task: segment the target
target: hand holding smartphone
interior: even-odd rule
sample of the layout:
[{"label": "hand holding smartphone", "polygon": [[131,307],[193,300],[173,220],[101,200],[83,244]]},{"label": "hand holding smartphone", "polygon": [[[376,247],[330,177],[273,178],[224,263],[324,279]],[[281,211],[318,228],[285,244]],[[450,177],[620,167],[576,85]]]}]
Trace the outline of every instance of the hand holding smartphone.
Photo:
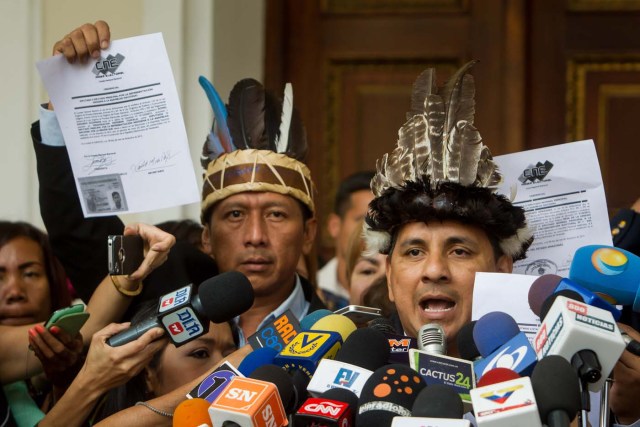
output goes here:
[{"label": "hand holding smartphone", "polygon": [[144,246],[143,239],[137,235],[110,235],[108,238],[108,269],[110,275],[128,275],[136,271],[142,263],[144,256]]},{"label": "hand holding smartphone", "polygon": [[63,308],[55,311],[46,323],[45,326],[49,330],[52,326],[56,326],[62,329],[70,335],[75,336],[79,331],[89,317],[90,313],[84,311],[85,309],[84,304],[77,304],[69,307]]}]

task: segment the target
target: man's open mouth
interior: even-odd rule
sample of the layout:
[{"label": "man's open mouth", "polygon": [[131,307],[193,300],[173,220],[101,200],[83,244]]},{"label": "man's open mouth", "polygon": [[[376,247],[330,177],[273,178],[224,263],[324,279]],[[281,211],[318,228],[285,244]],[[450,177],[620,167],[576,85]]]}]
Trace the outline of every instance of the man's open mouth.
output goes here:
[{"label": "man's open mouth", "polygon": [[455,306],[455,302],[451,300],[446,299],[434,298],[428,298],[421,301],[420,305],[423,311],[428,312],[444,312],[452,310]]}]

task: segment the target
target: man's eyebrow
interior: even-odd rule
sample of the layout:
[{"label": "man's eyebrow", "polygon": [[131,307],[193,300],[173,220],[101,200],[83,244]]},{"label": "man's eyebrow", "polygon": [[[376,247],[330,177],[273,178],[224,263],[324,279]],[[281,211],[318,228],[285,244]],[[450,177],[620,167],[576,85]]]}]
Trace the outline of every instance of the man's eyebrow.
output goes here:
[{"label": "man's eyebrow", "polygon": [[410,246],[418,245],[420,246],[424,246],[427,242],[423,239],[419,238],[408,238],[399,242],[399,246],[405,247]]},{"label": "man's eyebrow", "polygon": [[452,236],[448,238],[447,238],[445,243],[449,246],[457,244],[463,244],[475,246],[477,245],[477,241],[474,239],[468,237],[462,236]]}]

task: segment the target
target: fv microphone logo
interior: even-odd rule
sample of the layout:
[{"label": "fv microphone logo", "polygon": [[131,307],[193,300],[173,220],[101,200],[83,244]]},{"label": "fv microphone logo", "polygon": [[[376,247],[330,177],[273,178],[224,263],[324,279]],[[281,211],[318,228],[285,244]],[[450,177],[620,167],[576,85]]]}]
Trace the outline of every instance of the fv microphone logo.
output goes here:
[{"label": "fv microphone logo", "polygon": [[346,388],[352,387],[355,381],[358,377],[360,373],[345,368],[341,368],[338,372],[333,382],[333,383],[342,387],[348,387]]}]

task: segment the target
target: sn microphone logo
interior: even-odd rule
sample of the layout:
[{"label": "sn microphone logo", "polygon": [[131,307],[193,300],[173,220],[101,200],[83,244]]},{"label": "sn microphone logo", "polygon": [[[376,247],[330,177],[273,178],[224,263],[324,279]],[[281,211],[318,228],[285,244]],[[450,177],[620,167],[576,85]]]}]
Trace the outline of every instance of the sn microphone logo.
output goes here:
[{"label": "sn microphone logo", "polygon": [[258,392],[244,389],[237,388],[233,387],[226,393],[225,397],[229,399],[234,400],[246,402],[250,402],[254,399]]},{"label": "sn microphone logo", "polygon": [[360,373],[345,368],[341,368],[338,372],[333,382],[335,384],[344,387],[352,387],[355,381],[358,377]]}]

